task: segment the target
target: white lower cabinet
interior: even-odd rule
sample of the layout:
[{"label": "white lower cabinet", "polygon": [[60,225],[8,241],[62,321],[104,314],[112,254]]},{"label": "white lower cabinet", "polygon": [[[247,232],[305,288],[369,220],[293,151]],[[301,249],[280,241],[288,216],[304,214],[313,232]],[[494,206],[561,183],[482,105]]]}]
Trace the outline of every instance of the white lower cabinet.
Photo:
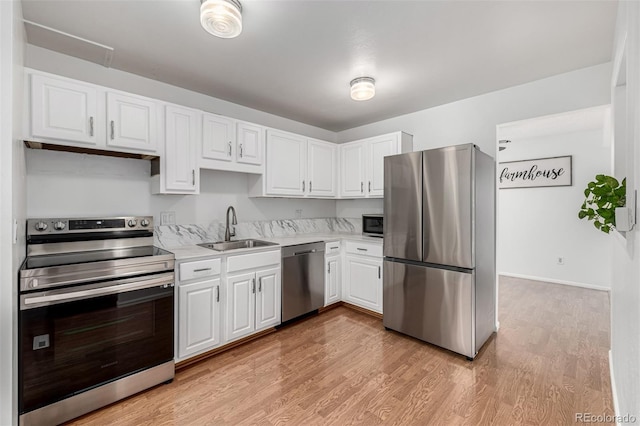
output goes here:
[{"label": "white lower cabinet", "polygon": [[347,254],[345,258],[345,273],[343,289],[343,301],[380,313],[382,313],[382,259],[373,257]]},{"label": "white lower cabinet", "polygon": [[[244,264],[255,269],[254,270],[237,272],[227,275],[225,282],[225,342],[230,342],[281,323],[281,270],[280,265],[273,265],[273,254],[277,254],[277,261],[280,261],[280,251],[275,252],[267,252],[236,256],[227,258],[227,270],[232,270]],[[272,265],[259,264],[263,259]]]},{"label": "white lower cabinet", "polygon": [[325,258],[325,306],[341,301],[341,289],[342,267],[342,260],[340,256],[331,256]]},{"label": "white lower cabinet", "polygon": [[202,351],[216,346],[221,343],[220,312],[220,278],[207,280],[179,286],[178,295],[179,301],[178,352],[177,357],[181,359]]}]

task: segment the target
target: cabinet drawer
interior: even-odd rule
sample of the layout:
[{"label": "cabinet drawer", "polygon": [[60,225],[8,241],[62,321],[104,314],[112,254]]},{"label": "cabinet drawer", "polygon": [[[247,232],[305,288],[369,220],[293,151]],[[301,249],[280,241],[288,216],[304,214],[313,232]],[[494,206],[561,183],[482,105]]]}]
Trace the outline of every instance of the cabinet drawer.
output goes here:
[{"label": "cabinet drawer", "polygon": [[329,256],[337,254],[339,254],[341,246],[341,242],[339,241],[334,241],[336,242],[332,242],[326,243],[325,252],[325,256]]},{"label": "cabinet drawer", "polygon": [[382,245],[373,243],[350,241],[346,241],[346,252],[349,253],[369,256],[378,257],[382,257],[383,255]]},{"label": "cabinet drawer", "polygon": [[221,260],[219,259],[209,259],[197,261],[182,263],[180,266],[180,281],[185,281],[197,278],[219,275],[221,271]]},{"label": "cabinet drawer", "polygon": [[281,263],[281,253],[279,249],[275,251],[271,251],[254,253],[234,256],[229,256],[227,260],[227,272],[233,272],[279,264]]}]

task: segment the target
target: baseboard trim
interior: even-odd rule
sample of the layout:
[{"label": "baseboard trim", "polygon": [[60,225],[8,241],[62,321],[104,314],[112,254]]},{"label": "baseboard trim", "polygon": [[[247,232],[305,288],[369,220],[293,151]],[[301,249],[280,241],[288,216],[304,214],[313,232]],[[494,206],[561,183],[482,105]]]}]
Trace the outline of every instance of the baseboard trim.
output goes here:
[{"label": "baseboard trim", "polygon": [[506,276],[516,278],[538,281],[550,283],[590,289],[601,291],[610,292],[610,288],[607,287],[589,284],[571,281],[548,278],[533,276],[503,272],[499,272],[498,275]]},{"label": "baseboard trim", "polygon": [[383,319],[383,315],[381,314],[368,309],[357,306],[346,302],[342,302],[343,306],[352,310],[363,313],[368,315],[382,320]]},{"label": "baseboard trim", "polygon": [[616,425],[621,425],[617,420],[619,415],[621,414],[619,410],[619,406],[616,387],[613,364],[612,352],[613,351],[609,350],[609,358],[610,378],[612,397],[613,400],[614,416],[616,416]]}]

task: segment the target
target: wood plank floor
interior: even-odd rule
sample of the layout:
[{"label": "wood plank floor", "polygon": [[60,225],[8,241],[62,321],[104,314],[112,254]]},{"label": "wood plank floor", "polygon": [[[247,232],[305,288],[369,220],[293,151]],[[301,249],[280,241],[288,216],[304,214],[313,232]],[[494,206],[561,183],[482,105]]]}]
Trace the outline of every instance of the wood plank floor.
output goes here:
[{"label": "wood plank floor", "polygon": [[178,372],[172,384],[160,386],[76,420],[73,425],[230,425],[249,424],[272,425],[344,425],[348,424],[461,425],[491,424],[502,425],[526,424],[549,425],[574,424],[577,412],[613,415],[608,363],[609,335],[609,302],[607,293],[584,289],[503,277],[500,284],[500,332],[489,340],[475,361],[469,362],[463,357],[384,329],[380,320],[342,307],[327,312]]}]

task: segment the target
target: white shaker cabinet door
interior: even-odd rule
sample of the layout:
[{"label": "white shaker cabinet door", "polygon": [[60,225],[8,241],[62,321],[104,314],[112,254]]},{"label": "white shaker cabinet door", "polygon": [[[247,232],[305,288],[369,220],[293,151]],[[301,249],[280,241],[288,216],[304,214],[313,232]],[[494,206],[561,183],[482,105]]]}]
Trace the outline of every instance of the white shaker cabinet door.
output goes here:
[{"label": "white shaker cabinet door", "polygon": [[98,134],[104,134],[104,119],[98,116],[98,93],[95,87],[78,82],[74,82],[37,75],[31,75],[31,132],[33,137],[80,142],[95,146],[98,142]]},{"label": "white shaker cabinet door", "polygon": [[255,329],[255,273],[246,273],[248,274],[231,275],[226,278],[226,290],[225,294],[226,302],[226,330],[225,337],[227,342],[252,334]]},{"label": "white shaker cabinet door", "polygon": [[234,120],[217,115],[208,113],[203,113],[202,144],[202,158],[209,159],[227,161],[233,161],[235,153],[236,136],[235,131]]},{"label": "white shaker cabinet door", "polygon": [[266,270],[258,271],[256,274],[257,290],[256,295],[256,332],[265,328],[272,327],[281,323],[281,271],[279,267]]},{"label": "white shaker cabinet door", "polygon": [[236,161],[240,163],[257,165],[261,165],[263,161],[262,161],[264,146],[264,128],[250,123],[238,122],[237,125],[237,140]]},{"label": "white shaker cabinet door", "polygon": [[362,198],[366,196],[365,189],[365,144],[361,142],[345,144],[340,146],[341,156],[341,196],[351,198]]},{"label": "white shaker cabinet door", "polygon": [[397,154],[399,153],[399,143],[397,134],[393,134],[371,139],[368,142],[368,172],[366,192],[368,196],[383,196],[384,192],[384,157]]},{"label": "white shaker cabinet door", "polygon": [[382,260],[368,258],[357,256],[347,256],[346,261],[344,285],[344,300],[349,303],[380,313],[382,313]]},{"label": "white shaker cabinet door", "polygon": [[199,121],[199,113],[193,110],[174,106],[167,106],[165,118],[165,158],[166,170],[165,183],[167,191],[196,192],[199,175],[196,164],[196,148],[199,137],[198,127]]},{"label": "white shaker cabinet door", "polygon": [[308,151],[308,165],[307,169],[308,181],[308,194],[311,196],[326,197],[335,197],[337,188],[337,159],[338,145],[331,143],[309,139],[307,147]]},{"label": "white shaker cabinet door", "polygon": [[326,257],[325,267],[326,265],[325,280],[325,306],[335,303],[341,300],[341,288],[342,266],[341,256]]},{"label": "white shaker cabinet door", "polygon": [[119,148],[125,148],[137,151],[157,152],[157,124],[158,104],[152,100],[132,95],[111,92],[107,92],[107,146]]},{"label": "white shaker cabinet door", "polygon": [[220,278],[179,286],[179,309],[178,334],[179,338],[178,349],[178,358],[184,358],[192,354],[215,347],[221,343],[220,312],[219,302]]},{"label": "white shaker cabinet door", "polygon": [[306,139],[300,136],[277,131],[267,130],[266,163],[266,193],[269,195],[280,195],[303,196],[307,191],[306,177],[307,143]]}]

